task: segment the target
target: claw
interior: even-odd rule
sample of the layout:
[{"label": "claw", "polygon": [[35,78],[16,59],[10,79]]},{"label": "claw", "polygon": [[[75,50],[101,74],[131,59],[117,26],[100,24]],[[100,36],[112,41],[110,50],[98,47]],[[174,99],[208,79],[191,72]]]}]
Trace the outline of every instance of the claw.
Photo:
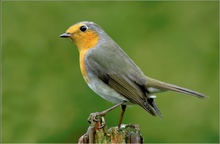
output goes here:
[{"label": "claw", "polygon": [[[99,122],[101,123],[99,127],[98,128],[100,129],[104,127],[106,125],[104,117],[106,113],[100,112],[94,112],[96,113],[91,113],[88,119],[88,121],[91,125],[93,121],[94,122],[96,123]],[[96,117],[100,116],[100,119]]]},{"label": "claw", "polygon": [[105,120],[103,115],[101,118],[102,123],[99,127],[99,129],[101,129],[106,125]]},{"label": "claw", "polygon": [[98,122],[98,119],[95,117],[100,116],[95,113],[92,115],[92,119],[94,122]]},{"label": "claw", "polygon": [[[98,128],[100,129],[104,127],[106,125],[104,117],[105,115],[106,114],[110,111],[123,104],[124,103],[126,102],[124,101],[121,102],[108,109],[101,112],[90,113],[90,117],[89,115],[88,122],[91,124],[89,125],[93,125],[93,122],[98,123],[96,122],[100,122],[100,126]],[[119,126],[119,128],[123,117],[123,114],[122,117],[121,117]],[[123,106],[125,110],[125,108],[127,106]],[[97,118],[97,116],[100,116],[100,118]],[[124,115],[124,110],[123,113]]]}]

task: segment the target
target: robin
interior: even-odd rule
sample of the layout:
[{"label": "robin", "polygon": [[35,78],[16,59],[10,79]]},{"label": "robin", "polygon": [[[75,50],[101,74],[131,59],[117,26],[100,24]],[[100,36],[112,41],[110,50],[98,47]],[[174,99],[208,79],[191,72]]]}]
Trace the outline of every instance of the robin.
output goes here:
[{"label": "robin", "polygon": [[95,113],[96,115],[103,116],[111,110],[119,106],[122,108],[121,116],[119,121],[118,128],[120,127],[126,107],[126,105],[132,104],[136,104],[140,106],[149,113],[155,117],[157,113],[162,119],[162,115],[155,102],[155,93],[162,92],[167,90],[185,94],[200,98],[207,98],[204,94],[191,90],[157,80],[144,75],[144,74],[141,70],[133,61],[120,47],[100,26],[93,22],[85,21],[76,23],[67,29],[66,33],[60,35],[61,38],[70,38],[78,49],[80,58],[80,67],[83,77],[88,85],[93,91],[106,100],[111,102],[115,104],[114,106],[102,112]]}]

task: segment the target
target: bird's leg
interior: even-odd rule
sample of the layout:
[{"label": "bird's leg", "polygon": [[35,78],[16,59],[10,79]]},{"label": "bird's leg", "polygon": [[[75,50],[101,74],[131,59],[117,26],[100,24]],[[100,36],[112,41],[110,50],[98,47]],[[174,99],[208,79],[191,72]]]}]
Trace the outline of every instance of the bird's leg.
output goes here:
[{"label": "bird's leg", "polygon": [[121,105],[121,109],[122,111],[120,116],[119,125],[118,123],[118,128],[119,130],[123,119],[124,113],[126,109],[126,105]]},{"label": "bird's leg", "polygon": [[104,118],[105,114],[106,114],[112,110],[116,108],[124,103],[124,101],[121,102],[115,105],[114,106],[107,109],[101,112],[99,112],[91,113],[88,119],[88,122],[91,123],[90,119],[91,121],[91,119],[96,122],[99,121],[95,118],[98,116],[102,116],[101,117],[103,124],[99,127],[101,128],[105,126],[105,122]]}]

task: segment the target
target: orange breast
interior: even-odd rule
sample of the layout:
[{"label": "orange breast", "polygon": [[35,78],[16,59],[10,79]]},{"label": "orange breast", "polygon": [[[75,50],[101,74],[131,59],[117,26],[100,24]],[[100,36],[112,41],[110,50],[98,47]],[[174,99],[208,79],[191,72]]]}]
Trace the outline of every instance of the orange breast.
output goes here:
[{"label": "orange breast", "polygon": [[92,31],[89,31],[85,34],[87,35],[82,38],[84,39],[78,40],[77,40],[76,44],[80,54],[80,66],[81,72],[85,80],[86,80],[85,77],[87,76],[87,72],[85,64],[85,56],[88,51],[92,48],[93,48],[97,45],[99,38],[98,34],[96,32]]},{"label": "orange breast", "polygon": [[80,66],[81,72],[84,78],[87,76],[87,72],[84,59],[85,59],[85,56],[89,49],[85,49],[87,50],[81,50],[80,55]]}]

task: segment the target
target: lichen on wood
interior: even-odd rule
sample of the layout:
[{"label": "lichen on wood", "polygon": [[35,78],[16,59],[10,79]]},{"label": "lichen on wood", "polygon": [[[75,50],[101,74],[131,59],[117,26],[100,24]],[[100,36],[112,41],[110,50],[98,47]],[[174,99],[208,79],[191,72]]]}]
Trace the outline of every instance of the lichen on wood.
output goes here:
[{"label": "lichen on wood", "polygon": [[116,127],[112,127],[107,130],[107,126],[105,122],[104,116],[94,116],[95,113],[91,113],[88,119],[88,120],[90,123],[90,124],[86,133],[79,138],[78,143],[82,144],[87,143],[143,143],[143,139],[140,133],[140,130],[138,125],[128,124],[122,124],[120,128]]}]

